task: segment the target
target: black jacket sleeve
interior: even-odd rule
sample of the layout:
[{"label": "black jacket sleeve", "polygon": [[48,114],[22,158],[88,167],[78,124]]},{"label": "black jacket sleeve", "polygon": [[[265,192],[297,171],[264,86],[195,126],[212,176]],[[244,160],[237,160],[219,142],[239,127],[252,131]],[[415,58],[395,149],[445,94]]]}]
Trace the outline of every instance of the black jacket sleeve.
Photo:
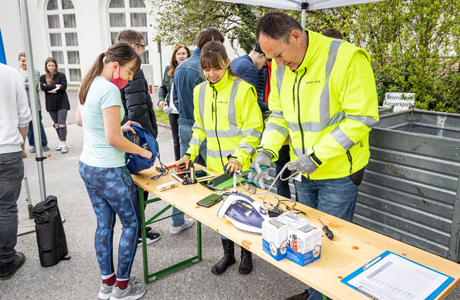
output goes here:
[{"label": "black jacket sleeve", "polygon": [[60,72],[58,73],[59,79],[60,80],[54,80],[57,81],[61,86],[56,92],[60,94],[66,93],[67,83],[66,77],[64,73]]},{"label": "black jacket sleeve", "polygon": [[46,82],[46,74],[43,74],[40,78],[40,89],[45,92],[51,91],[52,90],[56,88],[55,84],[47,85]]},{"label": "black jacket sleeve", "polygon": [[170,79],[168,75],[167,75],[170,69],[170,66],[167,66],[165,69],[162,83],[160,87],[159,93],[158,96],[159,98],[158,103],[160,103],[162,101],[167,101],[166,97],[170,92],[170,87],[171,89],[170,83]]},{"label": "black jacket sleeve", "polygon": [[128,120],[133,121],[138,123],[147,130],[155,137],[157,136],[156,121],[155,117],[152,107],[152,101],[149,93],[148,85],[143,74],[142,69],[133,76],[133,80],[129,82],[121,92],[122,100],[124,108],[127,113],[122,123],[123,125]]}]

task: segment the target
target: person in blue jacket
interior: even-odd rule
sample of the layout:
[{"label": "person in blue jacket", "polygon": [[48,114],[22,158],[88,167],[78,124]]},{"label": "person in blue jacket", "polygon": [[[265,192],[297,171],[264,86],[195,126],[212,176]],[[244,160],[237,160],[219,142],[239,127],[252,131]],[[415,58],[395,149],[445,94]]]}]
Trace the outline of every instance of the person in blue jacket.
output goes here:
[{"label": "person in blue jacket", "polygon": [[[259,78],[259,72],[265,65],[267,60],[265,55],[260,47],[261,46],[257,43],[249,54],[232,60],[230,66],[235,75],[239,77],[247,82],[255,87],[258,95],[262,92],[258,90],[262,88],[265,89],[265,85],[261,86],[258,84]],[[268,110],[268,104],[263,102],[263,99],[258,98],[258,103],[261,110],[263,112]]]}]

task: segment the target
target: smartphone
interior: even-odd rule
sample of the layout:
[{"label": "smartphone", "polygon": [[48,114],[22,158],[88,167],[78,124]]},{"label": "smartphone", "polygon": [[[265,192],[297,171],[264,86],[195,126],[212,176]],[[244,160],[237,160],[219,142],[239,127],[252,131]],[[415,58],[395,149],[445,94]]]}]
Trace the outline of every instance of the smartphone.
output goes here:
[{"label": "smartphone", "polygon": [[210,207],[218,202],[223,199],[223,196],[215,194],[212,194],[208,196],[197,202],[198,205],[201,206],[206,207]]}]

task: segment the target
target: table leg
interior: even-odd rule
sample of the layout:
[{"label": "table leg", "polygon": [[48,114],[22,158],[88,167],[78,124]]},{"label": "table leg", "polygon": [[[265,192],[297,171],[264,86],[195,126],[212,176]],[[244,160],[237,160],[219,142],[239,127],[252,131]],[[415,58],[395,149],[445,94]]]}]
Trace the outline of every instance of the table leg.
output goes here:
[{"label": "table leg", "polygon": [[151,283],[156,280],[160,277],[170,273],[181,268],[185,267],[189,265],[198,263],[202,261],[202,244],[201,223],[197,221],[197,256],[188,259],[159,271],[149,275],[148,266],[147,248],[146,241],[146,235],[145,228],[147,224],[155,223],[156,222],[172,217],[172,215],[164,218],[159,218],[162,214],[166,212],[172,205],[169,205],[159,213],[146,222],[145,219],[145,212],[144,205],[155,202],[160,201],[160,199],[148,200],[147,202],[144,198],[143,189],[139,187],[139,198],[141,218],[142,243],[143,257],[144,279],[146,284]]}]

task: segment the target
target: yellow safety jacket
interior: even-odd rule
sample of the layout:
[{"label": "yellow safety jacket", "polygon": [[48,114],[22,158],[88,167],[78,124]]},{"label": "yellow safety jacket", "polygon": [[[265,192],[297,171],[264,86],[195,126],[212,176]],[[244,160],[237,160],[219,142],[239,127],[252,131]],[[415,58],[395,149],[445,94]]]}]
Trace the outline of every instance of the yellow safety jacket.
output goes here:
[{"label": "yellow safety jacket", "polygon": [[195,87],[194,92],[194,114],[195,122],[193,126],[193,135],[187,153],[193,161],[199,153],[200,144],[207,138],[207,156],[206,161],[207,167],[213,170],[221,171],[230,158],[235,158],[242,164],[243,170],[249,169],[253,157],[259,144],[263,128],[263,122],[261,112],[257,103],[257,94],[253,86],[242,80],[229,76],[227,70],[222,79],[214,85],[207,81]]},{"label": "yellow safety jacket", "polygon": [[303,155],[309,155],[319,168],[308,177],[315,180],[341,178],[358,171],[367,165],[370,154],[368,140],[368,133],[378,121],[378,101],[374,76],[370,63],[370,56],[363,50],[342,40],[335,40],[307,30],[308,37],[308,48],[301,64],[296,70],[292,71],[284,65],[279,67],[274,63],[272,64],[271,91],[269,98],[269,107],[272,112],[264,132],[260,149],[273,153],[273,161],[277,160],[278,152],[287,136],[290,135],[290,148],[291,162]]}]

